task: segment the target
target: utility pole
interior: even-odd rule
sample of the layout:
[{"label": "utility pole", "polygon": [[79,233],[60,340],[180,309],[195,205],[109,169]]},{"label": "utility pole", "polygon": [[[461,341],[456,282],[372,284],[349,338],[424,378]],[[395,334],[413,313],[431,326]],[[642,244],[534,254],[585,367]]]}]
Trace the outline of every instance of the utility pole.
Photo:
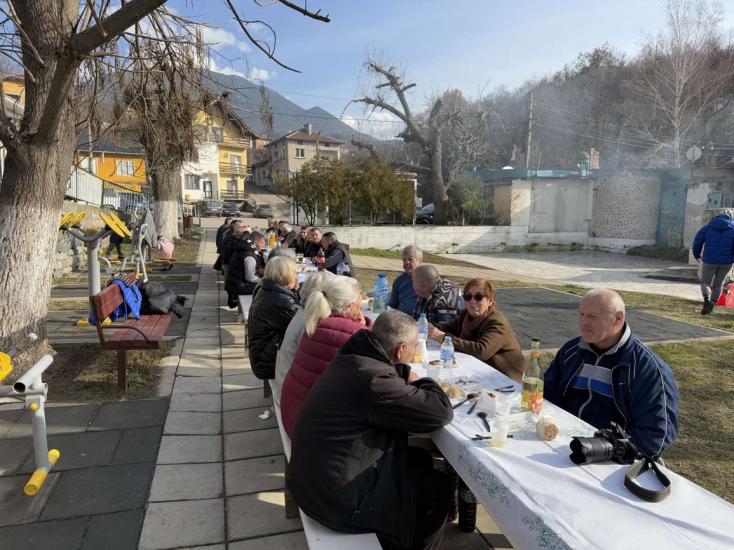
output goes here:
[{"label": "utility pole", "polygon": [[526,177],[530,167],[530,152],[532,136],[532,128],[533,106],[533,92],[531,90],[529,100],[529,112],[528,121],[527,140],[525,160]]}]

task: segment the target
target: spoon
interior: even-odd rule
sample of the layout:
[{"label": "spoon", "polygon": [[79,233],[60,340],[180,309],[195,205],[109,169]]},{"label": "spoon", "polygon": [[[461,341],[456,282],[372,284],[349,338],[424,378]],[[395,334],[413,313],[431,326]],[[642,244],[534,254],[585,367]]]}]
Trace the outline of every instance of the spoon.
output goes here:
[{"label": "spoon", "polygon": [[456,409],[465,403],[469,400],[474,398],[477,397],[477,393],[470,393],[465,397],[466,398],[451,408]]},{"label": "spoon", "polygon": [[487,430],[487,432],[491,432],[490,424],[487,420],[487,413],[483,411],[477,412],[477,416],[481,419]]}]

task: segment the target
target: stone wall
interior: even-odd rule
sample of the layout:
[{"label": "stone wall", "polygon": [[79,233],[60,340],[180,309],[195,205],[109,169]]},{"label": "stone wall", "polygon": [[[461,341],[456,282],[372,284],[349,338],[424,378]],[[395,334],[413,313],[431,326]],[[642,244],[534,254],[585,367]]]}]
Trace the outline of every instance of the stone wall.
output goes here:
[{"label": "stone wall", "polygon": [[640,240],[591,238],[584,232],[528,233],[528,226],[447,226],[418,225],[410,226],[322,226],[322,231],[334,231],[341,242],[348,243],[350,247],[361,248],[371,247],[388,250],[398,250],[409,244],[417,245],[427,252],[440,253],[486,253],[506,250],[509,247],[522,247],[530,244],[545,245],[571,245],[608,250],[614,252],[624,252],[628,247],[653,244],[652,241]]},{"label": "stone wall", "polygon": [[596,238],[652,240],[656,237],[661,184],[659,175],[629,171],[606,175],[602,174],[598,175],[594,184],[593,207],[591,225],[591,236]]},{"label": "stone wall", "polygon": [[[53,268],[53,278],[59,278],[69,273],[83,271],[87,268],[86,248],[84,244],[67,233],[59,232],[57,237],[56,250]],[[82,211],[86,212],[86,216],[81,223],[83,228],[100,228],[104,225],[99,215],[99,208],[70,201],[64,201],[62,212],[72,211],[76,214]],[[104,248],[110,239],[106,238],[101,242]]]}]

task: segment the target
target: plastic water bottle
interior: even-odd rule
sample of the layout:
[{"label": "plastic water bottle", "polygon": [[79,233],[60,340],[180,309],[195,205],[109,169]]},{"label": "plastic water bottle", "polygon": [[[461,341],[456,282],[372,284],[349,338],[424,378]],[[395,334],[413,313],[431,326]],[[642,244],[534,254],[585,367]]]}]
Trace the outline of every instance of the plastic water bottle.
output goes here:
[{"label": "plastic water bottle", "polygon": [[427,342],[428,336],[428,322],[425,313],[421,313],[420,317],[418,321],[417,326],[419,340],[421,339]]},{"label": "plastic water bottle", "polygon": [[453,378],[454,352],[454,348],[452,338],[453,337],[446,335],[440,349],[440,360],[444,379],[450,382]]},{"label": "plastic water bottle", "polygon": [[341,260],[337,266],[336,271],[337,275],[344,275],[344,274],[349,272],[349,270],[345,262],[342,261]]},{"label": "plastic water bottle", "polygon": [[380,273],[376,276],[373,292],[373,313],[379,313],[385,310],[386,308],[388,293],[388,281],[385,273]]}]

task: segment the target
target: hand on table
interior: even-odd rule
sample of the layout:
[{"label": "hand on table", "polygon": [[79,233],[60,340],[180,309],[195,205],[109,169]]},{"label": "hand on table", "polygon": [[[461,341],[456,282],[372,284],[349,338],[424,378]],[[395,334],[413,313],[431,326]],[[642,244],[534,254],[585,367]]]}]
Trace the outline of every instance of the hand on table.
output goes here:
[{"label": "hand on table", "polygon": [[428,337],[433,340],[440,343],[442,342],[445,336],[445,332],[439,330],[438,328],[431,324],[429,324],[428,329]]}]

